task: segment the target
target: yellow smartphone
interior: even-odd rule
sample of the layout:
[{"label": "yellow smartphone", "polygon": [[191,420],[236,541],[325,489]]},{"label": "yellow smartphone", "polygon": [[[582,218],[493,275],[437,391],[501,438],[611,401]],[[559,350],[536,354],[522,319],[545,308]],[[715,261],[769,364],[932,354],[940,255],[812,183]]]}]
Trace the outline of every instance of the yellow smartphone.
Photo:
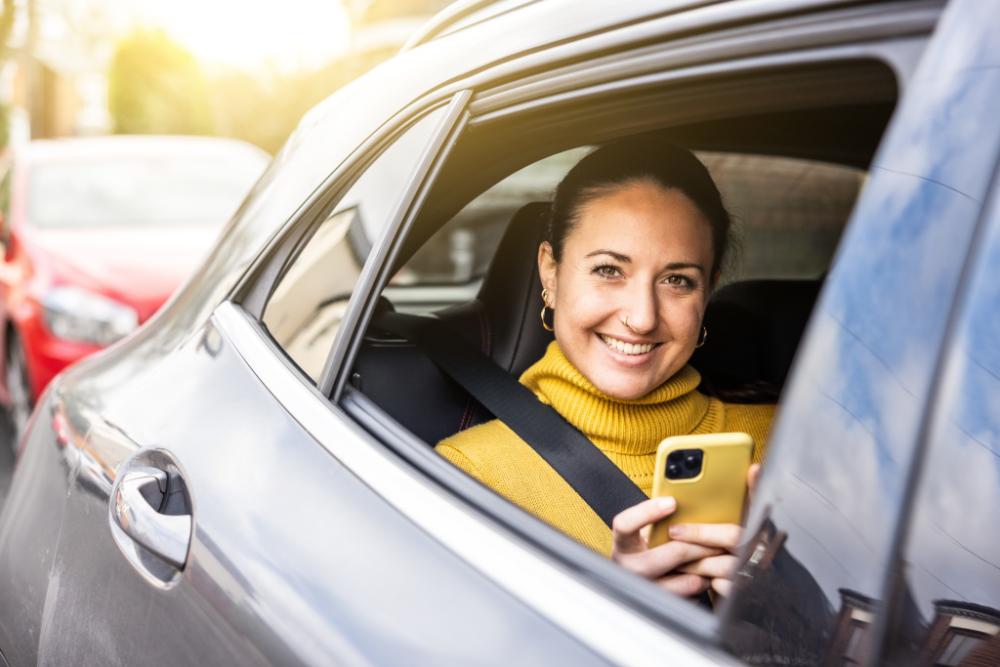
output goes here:
[{"label": "yellow smartphone", "polygon": [[751,461],[753,441],[749,434],[738,432],[667,437],[661,442],[658,448],[652,497],[671,496],[676,499],[677,508],[673,514],[655,524],[650,534],[649,545],[656,546],[669,540],[668,529],[671,524],[705,523],[741,523],[747,485],[747,474]]}]

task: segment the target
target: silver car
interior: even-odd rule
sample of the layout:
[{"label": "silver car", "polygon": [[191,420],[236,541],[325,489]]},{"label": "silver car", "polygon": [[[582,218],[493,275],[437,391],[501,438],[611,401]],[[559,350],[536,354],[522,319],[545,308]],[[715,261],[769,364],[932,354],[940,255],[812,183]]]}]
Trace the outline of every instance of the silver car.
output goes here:
[{"label": "silver car", "polygon": [[[0,660],[11,665],[115,664],[688,665],[980,665],[1000,663],[1000,409],[1000,192],[996,175],[1000,150],[1000,4],[980,1],[693,0],[616,2],[466,2],[433,23],[400,55],[311,110],[251,193],[202,269],[156,318],[132,336],[56,378],[32,416],[0,523]],[[780,395],[780,407],[732,595],[710,610],[664,593],[506,502],[433,453],[435,441],[491,415],[388,320],[432,316],[513,375],[541,354],[534,258],[546,193],[578,155],[609,139],[644,133],[670,138],[703,156],[740,223],[744,257],[710,304],[713,338],[695,361],[708,382],[764,382]]]}]

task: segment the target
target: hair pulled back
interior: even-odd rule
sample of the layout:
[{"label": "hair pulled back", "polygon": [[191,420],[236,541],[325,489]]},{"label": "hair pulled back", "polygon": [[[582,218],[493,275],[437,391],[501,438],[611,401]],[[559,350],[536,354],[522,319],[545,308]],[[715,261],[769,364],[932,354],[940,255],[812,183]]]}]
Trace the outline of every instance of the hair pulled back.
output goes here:
[{"label": "hair pulled back", "polygon": [[690,151],[659,139],[644,137],[632,137],[607,144],[587,155],[570,170],[556,188],[551,208],[546,240],[551,244],[555,260],[560,262],[565,241],[579,219],[580,212],[586,204],[627,184],[649,181],[667,190],[678,189],[695,204],[711,227],[713,250],[712,278],[720,268],[729,246],[731,219],[722,202],[720,193],[706,168]]}]

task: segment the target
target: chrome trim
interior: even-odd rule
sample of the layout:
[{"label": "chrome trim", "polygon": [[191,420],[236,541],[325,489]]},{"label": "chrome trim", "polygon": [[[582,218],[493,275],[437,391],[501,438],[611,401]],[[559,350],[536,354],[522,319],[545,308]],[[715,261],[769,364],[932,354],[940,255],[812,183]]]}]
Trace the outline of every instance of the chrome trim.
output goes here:
[{"label": "chrome trim", "polygon": [[232,302],[224,302],[213,313],[212,322],[281,405],[324,448],[402,514],[502,588],[608,660],[624,665],[650,665],[677,664],[700,666],[742,664],[718,648],[693,644],[688,638],[672,634],[633,609],[593,589],[581,575],[555,559],[540,554],[502,530],[443,489],[401,464],[338,408],[330,403],[278,356],[255,321]]}]

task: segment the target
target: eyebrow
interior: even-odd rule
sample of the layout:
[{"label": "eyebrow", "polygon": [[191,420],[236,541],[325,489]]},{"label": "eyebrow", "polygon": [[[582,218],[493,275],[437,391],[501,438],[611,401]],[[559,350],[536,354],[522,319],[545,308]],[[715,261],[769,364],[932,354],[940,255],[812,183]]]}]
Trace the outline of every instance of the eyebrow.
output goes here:
[{"label": "eyebrow", "polygon": [[616,260],[623,263],[630,263],[632,259],[628,256],[611,250],[601,249],[589,253],[584,257],[587,258],[604,254],[610,256]]},{"label": "eyebrow", "polygon": [[[610,250],[604,249],[600,249],[589,253],[584,258],[588,258],[600,255],[607,255],[622,263],[631,263],[631,258],[627,255]],[[704,267],[698,263],[682,262],[674,262],[663,266],[664,270],[693,269],[697,270],[704,274],[706,272]]]}]

